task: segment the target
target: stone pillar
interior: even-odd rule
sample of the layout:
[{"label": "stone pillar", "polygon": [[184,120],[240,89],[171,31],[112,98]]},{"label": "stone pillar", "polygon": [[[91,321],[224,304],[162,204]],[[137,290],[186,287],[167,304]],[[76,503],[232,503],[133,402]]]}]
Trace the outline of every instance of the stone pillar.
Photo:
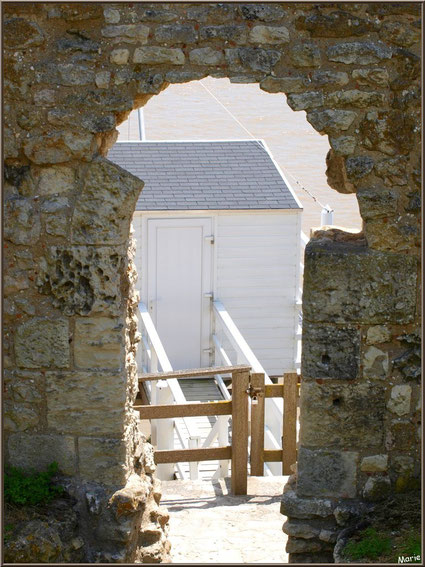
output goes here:
[{"label": "stone pillar", "polygon": [[363,235],[351,235],[335,230],[318,231],[306,247],[303,306],[303,342],[300,439],[297,473],[287,485],[282,502],[282,513],[289,517],[283,529],[289,536],[287,548],[291,562],[314,562],[333,561],[333,545],[341,529],[352,524],[377,500],[389,494],[392,482],[397,483],[401,447],[391,442],[395,430],[403,430],[406,440],[406,450],[416,443],[414,430],[395,419],[394,412],[404,418],[415,413],[415,408],[410,405],[412,386],[394,383],[402,382],[392,368],[389,354],[394,347],[394,336],[414,322],[418,265],[416,257],[403,254],[381,252],[369,249]]}]

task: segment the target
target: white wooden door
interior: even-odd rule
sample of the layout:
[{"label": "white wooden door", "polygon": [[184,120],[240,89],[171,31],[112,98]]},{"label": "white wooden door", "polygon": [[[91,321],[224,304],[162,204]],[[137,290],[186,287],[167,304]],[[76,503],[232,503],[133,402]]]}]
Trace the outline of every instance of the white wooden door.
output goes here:
[{"label": "white wooden door", "polygon": [[148,219],[148,247],[147,290],[149,310],[174,370],[209,366],[210,360],[207,350],[210,346],[211,318],[211,299],[205,296],[211,292],[212,246],[210,239],[212,228],[212,220],[207,218],[187,218],[171,219]]}]

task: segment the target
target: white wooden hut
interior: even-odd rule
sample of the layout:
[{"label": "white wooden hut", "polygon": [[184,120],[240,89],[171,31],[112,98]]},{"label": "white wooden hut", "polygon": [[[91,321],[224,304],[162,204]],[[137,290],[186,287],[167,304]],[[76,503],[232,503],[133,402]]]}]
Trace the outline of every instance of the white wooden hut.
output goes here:
[{"label": "white wooden hut", "polygon": [[133,222],[137,244],[136,262],[139,274],[138,286],[142,300],[147,306],[174,369],[193,368],[213,365],[214,347],[212,340],[215,324],[211,298],[221,302],[269,376],[275,376],[293,370],[297,347],[298,310],[297,305],[300,272],[301,204],[262,140],[238,140],[234,141],[162,141],[118,142],[110,151],[107,158],[145,181],[145,185],[136,207]]}]

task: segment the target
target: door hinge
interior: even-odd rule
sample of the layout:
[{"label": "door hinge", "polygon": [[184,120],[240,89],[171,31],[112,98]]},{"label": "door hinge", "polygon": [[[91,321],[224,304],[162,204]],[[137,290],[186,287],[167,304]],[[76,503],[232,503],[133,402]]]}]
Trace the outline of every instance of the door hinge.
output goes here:
[{"label": "door hinge", "polygon": [[208,298],[213,299],[213,292],[208,292],[203,294],[205,298]]},{"label": "door hinge", "polygon": [[205,240],[208,241],[212,244],[214,244],[214,235],[209,235],[204,237]]}]

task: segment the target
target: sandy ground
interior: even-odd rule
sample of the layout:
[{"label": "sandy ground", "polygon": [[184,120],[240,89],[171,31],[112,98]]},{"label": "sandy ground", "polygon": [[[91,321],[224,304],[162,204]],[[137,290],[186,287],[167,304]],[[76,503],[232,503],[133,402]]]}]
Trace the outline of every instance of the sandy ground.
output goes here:
[{"label": "sandy ground", "polygon": [[221,564],[244,563],[288,563],[288,557],[285,551],[287,537],[282,531],[282,526],[286,518],[280,514],[280,500],[284,485],[288,477],[248,477],[248,496],[233,496],[229,494],[230,486],[230,479],[221,479],[213,482],[201,481],[162,481],[163,496],[161,504],[167,507],[170,514],[170,525],[169,537],[172,547],[171,551],[172,563],[204,563]]}]

